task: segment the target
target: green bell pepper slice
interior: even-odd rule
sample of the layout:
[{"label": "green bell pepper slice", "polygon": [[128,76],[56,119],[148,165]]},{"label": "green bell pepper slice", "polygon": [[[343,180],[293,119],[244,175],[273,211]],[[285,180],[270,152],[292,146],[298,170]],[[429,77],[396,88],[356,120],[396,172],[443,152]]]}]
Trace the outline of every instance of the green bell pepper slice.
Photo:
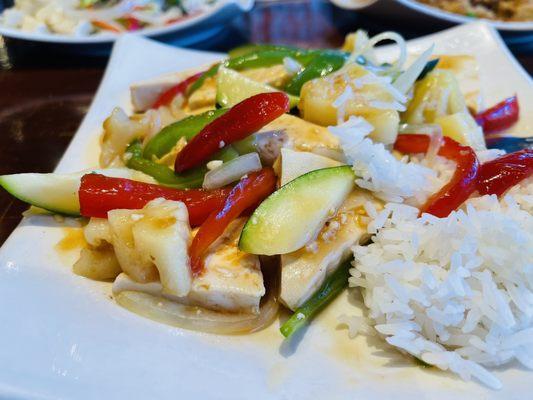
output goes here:
[{"label": "green bell pepper slice", "polygon": [[234,58],[238,57],[254,52],[258,52],[268,50],[297,50],[297,48],[291,46],[270,44],[253,44],[253,43],[237,47],[229,51],[228,54],[229,58]]},{"label": "green bell pepper slice", "polygon": [[339,69],[344,65],[346,57],[342,54],[324,53],[324,54],[317,56],[302,70],[291,79],[285,88],[285,91],[294,95],[299,95],[302,87],[307,81],[327,75]]},{"label": "green bell pepper slice", "polygon": [[181,120],[167,126],[154,136],[146,145],[143,152],[143,157],[151,161],[155,157],[160,158],[169,153],[179,140],[183,137],[188,141],[201,131],[204,127],[217,118],[225,113],[228,110],[223,108],[221,109],[211,110],[201,114],[187,117]]},{"label": "green bell pepper slice", "polygon": [[[179,189],[197,188],[202,186],[205,174],[209,171],[206,166],[198,167],[184,173],[177,174],[170,168],[166,166],[147,159],[143,157],[143,151],[141,142],[137,140],[130,144],[126,151],[126,167],[140,171],[152,177],[162,185]],[[239,153],[231,146],[227,146],[214,155],[213,159],[220,160],[227,162],[239,156]]]},{"label": "green bell pepper slice", "polygon": [[266,67],[282,64],[285,57],[290,57],[305,65],[311,61],[316,55],[313,51],[288,48],[286,49],[260,50],[249,53],[227,60],[225,66],[228,68],[236,70],[250,69]]},{"label": "green bell pepper slice", "polygon": [[269,45],[248,45],[234,50],[230,54],[230,58],[226,61],[225,66],[232,69],[238,70],[268,67],[281,64],[284,58],[289,57],[293,58],[306,67],[313,59],[319,56],[332,55],[336,55],[345,59],[349,57],[350,53],[338,50],[326,49],[301,49],[289,46]]}]

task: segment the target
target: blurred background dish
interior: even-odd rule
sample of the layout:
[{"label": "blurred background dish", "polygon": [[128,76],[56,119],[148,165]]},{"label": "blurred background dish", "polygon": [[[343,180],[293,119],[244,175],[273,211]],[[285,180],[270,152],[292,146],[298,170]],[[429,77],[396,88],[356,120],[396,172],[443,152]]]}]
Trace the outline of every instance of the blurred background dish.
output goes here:
[{"label": "blurred background dish", "polygon": [[[425,30],[435,30],[444,29],[453,25],[471,22],[480,19],[486,20],[489,25],[497,29],[509,47],[521,51],[533,51],[533,2],[529,0],[424,0],[417,1],[412,0],[329,0],[341,9],[350,10],[396,24],[400,20],[402,25],[414,27]],[[508,11],[502,14],[511,17],[511,7],[517,7],[521,9],[517,18],[526,19],[526,16],[531,16],[529,21],[525,20],[521,21],[489,19],[490,16],[498,17],[499,13],[492,11],[498,3],[504,4]],[[464,10],[468,15],[451,12],[434,6],[435,4],[446,5],[447,9]],[[471,10],[467,7],[475,5]],[[488,7],[481,7],[482,3]]]},{"label": "blurred background dish", "polygon": [[341,8],[381,14],[385,16],[392,16],[411,19],[425,16],[429,17],[425,22],[432,22],[436,19],[455,24],[467,23],[477,19],[484,19],[492,26],[501,31],[510,31],[533,32],[533,1],[528,0],[410,0],[331,0],[333,4]]},{"label": "blurred background dish", "polygon": [[[508,23],[516,22],[523,23],[533,23],[533,1],[529,0],[416,0],[416,2],[425,4],[448,12],[453,14],[473,18],[481,18]],[[515,28],[520,29],[524,26],[527,30],[527,25],[518,25],[507,25],[511,29]],[[506,29],[505,25],[502,25],[502,29]]]},{"label": "blurred background dish", "polygon": [[203,41],[219,32],[227,22],[244,12],[249,11],[253,6],[253,0],[191,0],[187,1],[161,0],[122,0],[118,1],[72,0],[21,0],[5,5],[0,16],[0,35],[13,39],[46,44],[63,45],[62,49],[79,53],[83,52],[94,53],[108,52],[112,44],[121,33],[128,32],[172,42],[178,45],[187,46]]},{"label": "blurred background dish", "polygon": [[16,29],[26,32],[78,37],[93,36],[136,31],[150,28],[161,27],[177,23],[196,15],[204,13],[217,4],[217,0],[72,0],[15,0],[13,5],[5,9],[0,16],[0,24],[5,27]]}]

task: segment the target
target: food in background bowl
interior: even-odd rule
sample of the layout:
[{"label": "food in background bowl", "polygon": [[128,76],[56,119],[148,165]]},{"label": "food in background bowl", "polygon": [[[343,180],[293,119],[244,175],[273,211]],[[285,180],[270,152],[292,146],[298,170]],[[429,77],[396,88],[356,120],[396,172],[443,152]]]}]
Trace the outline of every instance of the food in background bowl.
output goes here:
[{"label": "food in background bowl", "polygon": [[478,18],[484,18],[496,20],[511,21],[533,21],[533,0],[418,0],[418,1],[441,9],[450,12]]},{"label": "food in background bowl", "polygon": [[47,33],[78,36],[85,36],[103,33],[118,33],[138,30],[151,27],[157,27],[172,24],[201,13],[214,4],[217,0],[69,0],[16,0],[14,6],[5,10],[0,16],[0,25],[9,28],[19,29],[26,32]]}]

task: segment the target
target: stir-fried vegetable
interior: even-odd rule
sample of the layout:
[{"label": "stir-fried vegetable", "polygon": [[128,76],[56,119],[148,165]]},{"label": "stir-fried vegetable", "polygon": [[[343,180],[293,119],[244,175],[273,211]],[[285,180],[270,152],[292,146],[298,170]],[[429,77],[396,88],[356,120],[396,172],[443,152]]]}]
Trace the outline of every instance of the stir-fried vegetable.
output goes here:
[{"label": "stir-fried vegetable", "polygon": [[313,79],[327,75],[339,69],[344,65],[345,59],[344,55],[330,53],[326,53],[316,57],[301,71],[293,77],[287,85],[285,89],[288,93],[295,95],[299,95],[303,84]]},{"label": "stir-fried vegetable", "polygon": [[506,99],[490,108],[476,115],[475,118],[476,122],[482,127],[485,133],[490,133],[500,131],[508,128],[518,121],[519,115],[519,103],[516,95]]},{"label": "stir-fried vegetable", "polygon": [[211,110],[199,115],[190,116],[167,126],[163,129],[151,139],[147,143],[144,148],[143,155],[144,158],[151,160],[155,157],[160,158],[169,153],[182,137],[189,141],[203,129],[208,124],[228,111],[227,109],[219,109],[217,110]]},{"label": "stir-fried vegetable", "polygon": [[168,200],[181,201],[187,206],[190,224],[194,226],[201,225],[212,212],[221,208],[232,189],[226,188],[208,191],[200,189],[181,190],[168,188],[158,185],[143,183],[121,178],[112,178],[97,174],[88,174],[82,177],[79,191],[80,211],[82,216],[89,217],[106,218],[108,211],[119,209],[141,209],[150,201],[160,197]]},{"label": "stir-fried vegetable", "polygon": [[[295,313],[279,328],[286,339],[296,334],[348,286],[351,252],[367,233],[366,223],[374,219],[389,195],[405,197],[396,187],[402,185],[403,171],[393,183],[379,186],[380,175],[393,174],[385,145],[394,144],[394,149],[405,154],[435,153],[457,164],[452,179],[422,205],[420,212],[443,218],[458,208],[474,193],[502,195],[510,188],[533,174],[533,149],[525,149],[480,165],[475,151],[486,148],[482,130],[488,133],[507,128],[520,117],[516,95],[477,115],[470,112],[462,92],[462,75],[444,66],[445,56],[431,61],[433,45],[405,69],[406,47],[404,39],[392,31],[371,38],[360,30],[346,49],[351,52],[270,45],[249,45],[232,50],[229,58],[185,79],[163,92],[161,81],[142,82],[131,98],[151,98],[135,110],[148,110],[155,93],[162,93],[144,116],[115,112],[104,126],[103,165],[126,164],[128,172],[142,175],[143,182],[129,180],[134,175],[103,176],[103,172],[81,173],[74,177],[0,177],[0,183],[15,196],[53,211],[92,218],[94,242],[90,241],[77,270],[90,277],[93,264],[106,265],[93,277],[113,279],[122,271],[128,282],[117,280],[116,301],[125,307],[153,319],[189,329],[220,333],[252,332],[271,323],[278,308],[277,291],[263,291],[269,274],[282,272],[280,301]],[[344,142],[343,129],[382,144],[367,147],[373,160],[385,151],[382,166],[371,166],[361,181],[356,179],[353,164],[361,157],[350,157],[349,141]],[[400,47],[397,62],[380,64],[373,47],[382,40],[392,40]],[[141,29],[143,22],[127,15],[96,26],[119,31]],[[147,210],[162,198],[174,202],[175,210],[149,214]],[[271,257],[279,268],[260,267],[258,255]],[[216,104],[220,108],[172,121]],[[359,116],[369,123],[369,130],[358,130]],[[132,245],[132,252],[125,257],[120,241]],[[157,254],[171,254],[167,261],[159,264]],[[82,7],[92,7],[96,0],[81,1]],[[166,126],[153,137],[153,126]],[[372,182],[359,192],[355,185]],[[426,188],[412,190],[417,198]],[[296,105],[300,108],[289,115],[283,115]],[[439,138],[438,149],[434,145],[430,137]],[[325,128],[349,122],[336,130]],[[85,228],[85,237],[91,237],[91,229]],[[200,229],[192,233],[186,217],[192,226]],[[23,179],[24,186],[13,184]],[[142,260],[136,268],[127,268]],[[376,205],[371,213],[368,204]]]},{"label": "stir-fried vegetable", "polygon": [[480,194],[494,194],[500,196],[513,186],[530,177],[533,173],[533,149],[524,149],[519,151],[505,155],[483,164],[480,169],[479,175],[478,190]]},{"label": "stir-fried vegetable", "polygon": [[[257,94],[264,93],[279,92],[281,91],[269,85],[253,80],[238,72],[221,66],[218,73],[216,83],[217,88],[216,99],[217,103],[223,107],[230,107],[248,98]],[[299,97],[291,95],[289,95],[289,101],[291,109],[299,103]]]},{"label": "stir-fried vegetable", "polygon": [[[355,63],[347,63],[343,68],[324,77],[311,80],[303,85],[298,106],[303,119],[324,126],[335,125],[340,121],[345,121],[351,116],[359,116],[365,118],[374,128],[370,136],[372,140],[390,144],[394,143],[397,134],[399,122],[399,114],[397,110],[403,110],[403,103],[407,100],[404,95],[391,88],[388,77],[381,77],[369,71],[362,66]],[[358,86],[356,90],[352,85]]]},{"label": "stir-fried vegetable", "polygon": [[[479,162],[473,149],[468,146],[463,146],[454,140],[448,137],[444,137],[443,142],[438,152],[439,155],[456,162],[457,166],[454,174],[449,183],[444,186],[441,190],[429,198],[426,203],[421,209],[421,213],[428,213],[440,217],[446,217],[457,208],[476,190],[479,167]],[[430,144],[430,137],[426,135],[411,134],[407,135],[403,134],[398,136],[394,148],[399,151],[406,154],[421,153],[427,152]]]},{"label": "stir-fried vegetable", "polygon": [[441,116],[434,120],[434,124],[436,124],[441,128],[442,134],[455,140],[461,144],[469,146],[477,150],[484,150],[486,147],[482,129],[477,125],[474,119],[466,109],[465,111],[449,115]]},{"label": "stir-fried vegetable", "polygon": [[[388,31],[380,33],[370,38],[365,31],[358,30],[352,38],[352,44],[346,43],[347,47],[354,47],[349,59],[356,61],[358,57],[363,56],[368,62],[368,67],[371,67],[376,72],[380,71],[380,72],[389,74],[399,72],[403,66],[407,58],[407,51],[405,39],[397,33],[392,31]],[[380,66],[376,67],[378,63],[374,51],[377,44],[383,41],[393,41],[398,45],[399,53],[397,60],[393,64],[387,63],[381,64]]]},{"label": "stir-fried vegetable", "polygon": [[185,79],[172,87],[159,96],[159,97],[153,104],[152,108],[156,109],[162,106],[165,106],[171,103],[174,98],[178,95],[185,95],[189,87],[201,77],[205,72],[200,72]]},{"label": "stir-fried vegetable", "polygon": [[306,74],[297,79],[290,89],[291,94],[298,95],[297,86],[301,87],[308,80],[325,75],[340,68],[349,57],[349,53],[342,51],[326,49],[300,49],[287,46],[257,45],[252,45],[237,49],[230,53],[230,59],[224,64],[228,68],[238,70],[266,67],[282,64],[286,58],[291,58],[303,65],[310,68]]},{"label": "stir-fried vegetable", "polygon": [[349,271],[351,260],[340,265],[337,270],[326,279],[318,291],[307,301],[300,307],[296,309],[294,313],[280,328],[281,333],[287,338],[293,335],[307,324],[328,304],[344,290],[348,284]]},{"label": "stir-fried vegetable", "polygon": [[[201,186],[208,169],[204,166],[200,166],[180,174],[175,174],[173,170],[163,164],[159,164],[143,157],[142,144],[138,141],[134,141],[128,148],[126,152],[126,167],[140,171],[156,179],[160,183],[172,187],[180,189],[197,188]],[[215,159],[227,162],[238,157],[238,153],[230,146],[227,146],[215,154]]]},{"label": "stir-fried vegetable", "polygon": [[289,111],[289,98],[285,93],[276,92],[272,93],[264,93],[253,96],[237,104],[227,112],[204,127],[200,133],[194,137],[178,155],[175,164],[175,171],[180,173],[193,167],[197,166],[228,144],[244,139],[284,113]]},{"label": "stir-fried vegetable", "polygon": [[415,84],[413,98],[409,103],[406,111],[402,116],[403,121],[411,124],[432,123],[439,117],[466,111],[466,104],[462,94],[457,80],[452,72],[445,70],[436,69],[430,73],[423,79],[419,81]]},{"label": "stir-fried vegetable", "polygon": [[260,171],[252,173],[242,179],[230,192],[223,206],[211,213],[207,219],[202,225],[194,238],[189,251],[191,262],[191,268],[194,274],[198,275],[203,270],[203,257],[206,251],[209,247],[224,231],[229,224],[246,210],[256,205],[273,192],[276,188],[276,177],[272,168],[265,168]]},{"label": "stir-fried vegetable", "polygon": [[238,70],[268,67],[281,64],[286,57],[292,58],[305,65],[309,63],[312,59],[316,57],[316,53],[306,50],[287,48],[280,48],[282,49],[260,50],[232,58],[227,61],[225,65],[228,68]]},{"label": "stir-fried vegetable", "polygon": [[202,185],[204,189],[212,189],[225,186],[238,180],[243,176],[251,172],[257,171],[262,168],[261,162],[259,156],[256,152],[246,154],[224,163],[220,166],[206,173],[204,180]]},{"label": "stir-fried vegetable", "polygon": [[40,209],[46,210],[52,213],[67,215],[76,217],[80,215],[80,207],[78,197],[78,191],[80,184],[81,178],[88,173],[95,173],[107,176],[131,179],[137,181],[152,183],[154,182],[152,178],[142,173],[126,168],[109,168],[107,169],[87,170],[79,172],[67,174],[51,173],[26,173],[6,175],[0,175],[0,187],[2,187],[9,193],[20,200]]},{"label": "stir-fried vegetable", "polygon": [[165,165],[159,164],[147,159],[142,156],[142,144],[138,141],[134,141],[128,148],[125,153],[126,165],[129,168],[143,172],[155,178],[159,183],[181,189],[201,187],[204,175],[205,175],[205,170],[201,168],[197,168],[180,175],[176,175],[173,170]]},{"label": "stir-fried vegetable", "polygon": [[253,134],[240,141],[234,142],[232,145],[237,152],[241,155],[247,154],[250,153],[255,152],[258,150],[256,140],[257,142],[257,135]]},{"label": "stir-fried vegetable", "polygon": [[246,45],[240,46],[229,51],[228,54],[229,58],[232,59],[252,53],[257,52],[269,50],[295,50],[297,49],[291,46],[270,44],[248,44]]},{"label": "stir-fried vegetable", "polygon": [[439,62],[440,61],[437,57],[437,59],[434,59],[427,62],[424,67],[420,74],[417,78],[417,80],[421,80],[425,78],[427,74],[434,70]]},{"label": "stir-fried vegetable", "polygon": [[[418,59],[414,61],[412,65],[406,70],[397,78],[395,80],[393,85],[402,93],[407,93],[412,86],[418,79],[422,79],[429,71],[428,65],[432,61],[428,62],[428,61],[433,51],[434,47],[433,45],[420,55]],[[436,64],[434,62],[432,70]]]},{"label": "stir-fried vegetable", "polygon": [[243,229],[239,242],[239,248],[247,253],[270,256],[290,253],[300,249],[316,238],[326,222],[332,215],[336,213],[355,186],[355,176],[351,166],[338,166],[340,167],[325,168],[305,173],[283,186],[270,196],[257,207]]},{"label": "stir-fried vegetable", "polygon": [[201,75],[196,81],[191,84],[187,91],[188,96],[192,95],[195,91],[202,87],[206,80],[209,78],[216,76],[217,73],[221,64],[217,63],[218,64],[215,64]]}]

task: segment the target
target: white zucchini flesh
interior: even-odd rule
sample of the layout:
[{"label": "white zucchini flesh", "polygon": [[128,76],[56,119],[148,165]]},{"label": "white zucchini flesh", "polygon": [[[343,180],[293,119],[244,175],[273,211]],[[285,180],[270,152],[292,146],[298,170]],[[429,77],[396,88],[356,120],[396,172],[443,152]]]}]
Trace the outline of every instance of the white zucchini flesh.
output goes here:
[{"label": "white zucchini flesh", "polygon": [[309,172],[293,180],[280,188],[260,204],[247,222],[241,234],[238,248],[248,253],[262,255],[274,255],[290,253],[303,247],[317,235],[327,219],[333,216],[355,186],[355,176],[350,166],[339,166]]}]

